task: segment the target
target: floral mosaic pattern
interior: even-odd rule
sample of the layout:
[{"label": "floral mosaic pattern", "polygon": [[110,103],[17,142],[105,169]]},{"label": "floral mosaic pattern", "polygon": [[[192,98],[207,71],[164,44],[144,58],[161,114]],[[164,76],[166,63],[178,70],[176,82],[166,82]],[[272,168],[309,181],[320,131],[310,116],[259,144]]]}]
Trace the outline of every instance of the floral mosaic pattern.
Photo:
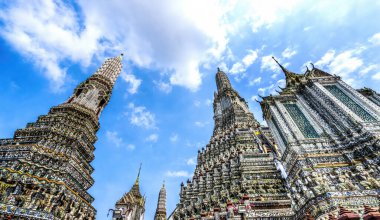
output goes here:
[{"label": "floral mosaic pattern", "polygon": [[342,91],[335,85],[328,85],[324,86],[327,90],[339,100],[352,111],[364,121],[375,121],[375,118],[372,116],[359,105]]},{"label": "floral mosaic pattern", "polygon": [[318,138],[319,136],[318,134],[313,127],[299,108],[296,104],[288,103],[283,105],[285,106],[285,107],[292,118],[306,139],[307,138]]}]

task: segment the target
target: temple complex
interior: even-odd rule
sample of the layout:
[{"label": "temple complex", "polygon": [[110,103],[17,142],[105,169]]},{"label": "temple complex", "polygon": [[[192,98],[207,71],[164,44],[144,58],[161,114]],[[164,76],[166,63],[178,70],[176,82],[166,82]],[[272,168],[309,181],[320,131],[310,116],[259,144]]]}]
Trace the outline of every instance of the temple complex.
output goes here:
[{"label": "temple complex", "polygon": [[[215,77],[217,90],[214,94],[213,110],[214,128],[209,143],[197,153],[197,162],[193,177],[180,185],[180,200],[168,220],[241,220],[245,219],[268,220],[357,220],[380,220],[379,204],[380,187],[380,95],[374,90],[367,88],[355,90],[339,77],[314,67],[302,74],[291,72],[275,60],[285,76],[286,85],[277,94],[264,97],[259,101],[267,127],[261,126],[249,109],[247,103],[232,86],[226,74],[218,69]],[[48,114],[39,116],[36,122],[28,123],[26,127],[15,131],[13,138],[0,140],[0,219],[78,219],[95,220],[96,211],[92,204],[94,200],[87,190],[95,183],[92,177],[96,134],[99,128],[99,116],[109,101],[114,84],[122,69],[122,56],[107,59],[95,73],[76,87],[73,94],[62,104],[51,108]],[[131,189],[116,202],[112,215],[112,220],[144,220],[146,198],[140,192],[140,167],[137,177]],[[164,183],[159,193],[154,220],[167,220],[166,205],[166,188]]]},{"label": "temple complex", "polygon": [[141,165],[135,182],[129,192],[124,194],[116,203],[115,205],[115,209],[113,211],[113,215],[112,220],[142,220],[144,219],[145,207],[145,197],[142,196],[140,192],[139,181],[140,177]]},{"label": "temple complex", "polygon": [[96,133],[99,128],[99,116],[110,99],[114,84],[122,68],[121,56],[107,59],[93,75],[77,86],[71,97],[64,103],[51,108],[48,114],[39,116],[36,122],[27,124],[25,128],[16,130],[12,139],[0,139],[0,219],[94,219],[96,211],[92,205],[94,198],[86,191],[95,183],[91,175],[94,170],[90,163],[94,160],[94,144],[97,140]]}]

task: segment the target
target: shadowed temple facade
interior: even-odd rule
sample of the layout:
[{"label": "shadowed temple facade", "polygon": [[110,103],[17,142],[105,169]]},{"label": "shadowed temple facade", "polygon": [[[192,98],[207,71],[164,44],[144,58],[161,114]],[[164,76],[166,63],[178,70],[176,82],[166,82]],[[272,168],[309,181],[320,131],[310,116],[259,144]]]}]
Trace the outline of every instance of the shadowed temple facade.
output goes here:
[{"label": "shadowed temple facade", "polygon": [[[336,76],[314,67],[302,74],[293,73],[278,63],[285,76],[286,84],[277,94],[261,98],[260,104],[267,126],[261,126],[250,111],[247,103],[232,86],[226,74],[218,69],[216,76],[217,91],[213,95],[214,129],[208,145],[198,151],[197,162],[193,177],[180,185],[179,201],[174,211],[167,217],[165,183],[160,190],[154,220],[212,220],[243,219],[274,220],[278,219],[311,220],[315,219],[332,220],[358,219],[371,220],[380,219],[379,207],[380,189],[380,95],[374,90],[367,88],[356,90]],[[36,122],[28,123],[25,128],[16,130],[12,139],[0,139],[0,219],[95,219],[96,211],[92,204],[94,199],[87,191],[94,183],[91,163],[94,159],[94,145],[99,127],[99,116],[109,101],[114,84],[122,68],[122,61],[121,56],[107,59],[93,75],[77,86],[72,95],[66,102],[51,108],[48,114],[39,116]],[[116,202],[112,215],[113,220],[144,220],[146,198],[140,192],[140,171],[131,189]]]}]

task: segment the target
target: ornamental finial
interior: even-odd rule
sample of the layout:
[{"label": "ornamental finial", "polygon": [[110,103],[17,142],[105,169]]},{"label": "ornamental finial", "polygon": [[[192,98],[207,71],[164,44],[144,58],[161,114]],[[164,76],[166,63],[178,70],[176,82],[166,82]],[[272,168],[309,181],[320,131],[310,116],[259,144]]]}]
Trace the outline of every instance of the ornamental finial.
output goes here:
[{"label": "ornamental finial", "polygon": [[290,72],[276,60],[274,56],[272,56],[272,59],[276,62],[286,75]]},{"label": "ornamental finial", "polygon": [[138,185],[139,183],[140,175],[142,164],[141,162],[140,165],[137,177],[135,183],[135,185]]}]

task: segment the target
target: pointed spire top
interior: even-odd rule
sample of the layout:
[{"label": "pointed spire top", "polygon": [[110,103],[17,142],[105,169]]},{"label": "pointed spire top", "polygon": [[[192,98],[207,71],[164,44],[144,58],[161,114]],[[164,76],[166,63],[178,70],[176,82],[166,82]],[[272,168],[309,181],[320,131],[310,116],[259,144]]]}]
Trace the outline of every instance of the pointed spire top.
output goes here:
[{"label": "pointed spire top", "polygon": [[231,84],[226,74],[227,73],[224,73],[218,66],[216,76],[215,75],[216,79],[217,88],[219,92],[223,90],[225,88],[232,88]]},{"label": "pointed spire top", "polygon": [[114,57],[106,59],[101,66],[94,74],[100,75],[104,76],[110,80],[111,80],[112,84],[114,84],[117,78],[121,72],[122,68],[122,58],[123,54],[120,55],[115,57]]},{"label": "pointed spire top", "polygon": [[271,58],[277,63],[284,73],[285,74],[286,82],[286,87],[291,86],[293,86],[300,82],[301,78],[305,75],[299,75],[288,70],[282,65],[273,57]]},{"label": "pointed spire top", "polygon": [[163,183],[162,188],[166,187],[165,186],[165,180],[163,180]]},{"label": "pointed spire top", "polygon": [[139,183],[140,175],[142,164],[141,162],[140,165],[137,177],[134,185],[138,185]]},{"label": "pointed spire top", "polygon": [[279,66],[285,74],[286,76],[287,77],[293,74],[293,73],[288,70],[282,65],[272,56],[272,58]]},{"label": "pointed spire top", "polygon": [[123,55],[124,57],[124,53],[122,53],[118,56],[117,57],[121,62]]}]

